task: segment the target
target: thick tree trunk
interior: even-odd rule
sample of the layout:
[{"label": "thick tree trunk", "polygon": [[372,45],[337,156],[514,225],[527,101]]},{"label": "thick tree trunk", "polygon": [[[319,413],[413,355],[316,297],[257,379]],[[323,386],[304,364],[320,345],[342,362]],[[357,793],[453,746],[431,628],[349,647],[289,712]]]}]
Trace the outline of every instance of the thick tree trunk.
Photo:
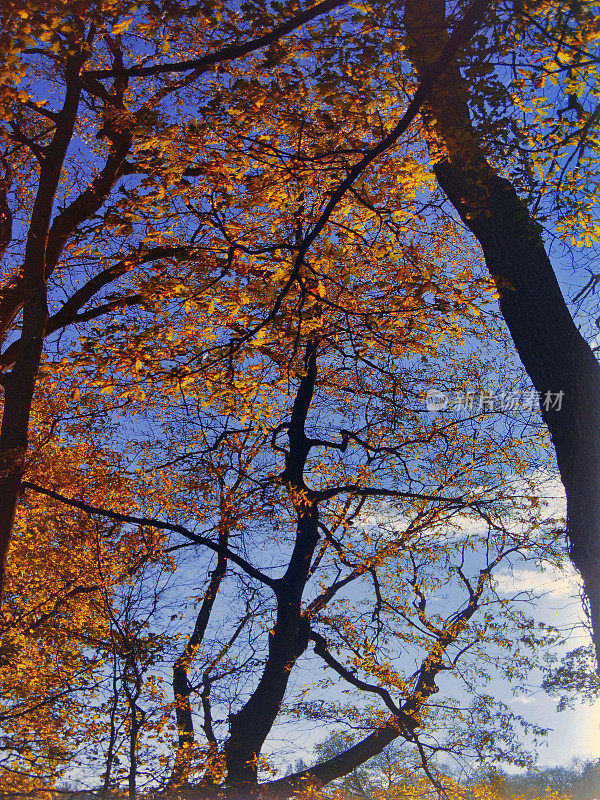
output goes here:
[{"label": "thick tree trunk", "polygon": [[[438,181],[466,225],[480,241],[488,268],[500,292],[500,307],[522,362],[540,396],[543,417],[551,434],[567,499],[568,531],[571,559],[582,575],[589,606],[596,654],[600,665],[600,367],[590,347],[580,334],[567,307],[544,246],[541,230],[509,181],[499,176],[486,160],[469,116],[468,87],[457,67],[453,64],[440,79],[422,116],[431,135],[430,148]],[[445,3],[441,0],[407,0],[405,18],[409,42],[409,56],[419,75],[426,75],[427,65],[443,47],[446,37]]]},{"label": "thick tree trunk", "polygon": [[275,626],[269,635],[267,662],[259,683],[249,700],[238,713],[230,717],[230,736],[225,749],[228,787],[237,796],[248,798],[257,796],[258,788],[257,780],[258,760],[262,747],[280,710],[293,666],[308,645],[309,624],[302,616],[302,594],[307,581],[312,557],[318,540],[318,512],[316,504],[312,503],[299,510],[296,542],[286,574],[279,581],[276,593],[277,599],[277,610]]},{"label": "thick tree trunk", "polygon": [[[4,377],[4,405],[0,430],[0,598],[4,587],[7,556],[19,497],[21,481],[24,472],[31,405],[41,358],[43,337],[47,318],[47,306],[44,293],[39,299],[38,318],[29,330],[32,340],[26,359],[21,359],[10,374]],[[25,333],[25,321],[23,328]]]}]

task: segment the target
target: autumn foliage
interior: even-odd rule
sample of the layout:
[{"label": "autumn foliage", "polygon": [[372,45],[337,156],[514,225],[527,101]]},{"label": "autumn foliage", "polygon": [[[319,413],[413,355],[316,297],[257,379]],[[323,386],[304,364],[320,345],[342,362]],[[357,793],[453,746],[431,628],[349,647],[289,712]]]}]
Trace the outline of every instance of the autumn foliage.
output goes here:
[{"label": "autumn foliage", "polygon": [[[538,219],[574,242],[595,240],[593,192],[580,188],[568,144],[575,140],[580,168],[590,171],[581,134],[596,130],[598,112],[560,115],[543,93],[571,57],[565,103],[594,81],[595,69],[577,53],[597,41],[600,25],[586,7],[569,15],[556,4],[457,4],[448,20],[431,10],[427,37],[414,4],[326,0],[312,7],[274,2],[41,2],[9,0],[2,17],[0,243],[4,254],[0,303],[4,405],[0,443],[0,543],[6,564],[0,651],[0,778],[5,796],[49,796],[69,779],[109,797],[158,791],[188,799],[311,796],[399,740],[405,744],[414,781],[393,798],[440,790],[430,761],[439,749],[474,759],[530,763],[517,731],[542,735],[486,692],[490,673],[518,682],[557,641],[558,632],[535,624],[498,584],[496,575],[522,561],[558,565],[566,555],[563,519],[547,518],[543,482],[554,467],[536,408],[426,410],[427,391],[471,396],[527,389],[495,304],[498,299],[522,358],[539,392],[506,310],[505,283],[492,268],[481,230],[497,211],[484,186],[502,168],[528,201],[536,191],[536,171],[547,179]],[[278,744],[317,723],[326,729],[350,726],[358,736],[317,764],[284,775],[285,754]],[[587,574],[576,527],[569,527],[571,547],[593,604],[592,572]],[[571,480],[554,417],[545,414],[567,491]],[[465,201],[445,185],[442,163],[459,170]],[[501,66],[510,53],[526,65],[507,76]],[[595,414],[595,383],[589,378],[587,403],[577,405]],[[460,211],[454,215],[438,185]]]}]

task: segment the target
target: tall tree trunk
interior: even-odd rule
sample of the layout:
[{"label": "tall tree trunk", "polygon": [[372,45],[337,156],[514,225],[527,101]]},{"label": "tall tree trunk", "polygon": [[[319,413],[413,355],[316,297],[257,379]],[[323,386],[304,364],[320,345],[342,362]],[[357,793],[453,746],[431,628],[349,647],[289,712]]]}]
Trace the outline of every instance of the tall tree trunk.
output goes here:
[{"label": "tall tree trunk", "polygon": [[234,795],[249,798],[257,795],[258,759],[263,745],[280,710],[294,663],[308,646],[309,625],[302,615],[302,596],[309,574],[312,556],[318,541],[318,507],[303,479],[304,468],[311,445],[305,433],[305,423],[316,383],[318,342],[310,342],[306,349],[306,373],[301,380],[295,400],[288,430],[290,446],[282,479],[288,486],[296,507],[297,519],[296,539],[285,574],[278,580],[275,588],[277,603],[276,622],[269,634],[267,661],[260,680],[252,695],[240,711],[230,717],[230,736],[225,749],[227,772],[227,783]]},{"label": "tall tree trunk", "polygon": [[[4,405],[0,430],[0,594],[3,589],[7,555],[25,462],[31,406],[39,368],[48,315],[46,280],[46,255],[52,210],[65,156],[72,137],[81,94],[80,71],[86,57],[77,54],[68,60],[65,72],[66,91],[63,106],[58,118],[53,138],[48,146],[42,166],[37,192],[32,211],[22,273],[22,301],[23,315],[20,352],[11,372],[2,376],[2,385],[4,389]],[[14,317],[14,310],[0,320],[0,329],[4,335]]]},{"label": "tall tree trunk", "polygon": [[268,655],[265,667],[259,683],[251,697],[239,712],[230,718],[230,736],[226,746],[227,784],[249,798],[255,795],[257,788],[258,756],[280,710],[293,666],[308,644],[308,625],[302,617],[301,608],[302,590],[307,579],[311,558],[318,540],[317,529],[318,514],[315,506],[301,515],[298,526],[298,539],[302,541],[299,568],[294,577],[299,580],[283,583],[277,593],[277,612],[275,626],[269,634]]},{"label": "tall tree trunk", "polygon": [[[551,434],[567,499],[567,530],[572,561],[581,573],[588,601],[597,660],[600,665],[600,367],[590,347],[580,334],[567,307],[544,246],[541,230],[509,181],[499,176],[486,159],[470,118],[468,103],[468,87],[455,63],[439,79],[423,113],[424,122],[431,136],[429,144],[438,182],[467,226],[480,242],[488,269],[499,290],[501,310],[523,364],[541,398],[542,415]],[[405,20],[409,42],[408,54],[420,78],[427,74],[427,66],[442,49],[447,38],[444,0],[406,0]],[[547,397],[555,400],[555,407],[546,404]]]},{"label": "tall tree trunk", "polygon": [[[65,244],[75,229],[101,207],[122,172],[133,135],[123,101],[127,86],[127,76],[116,76],[108,105],[119,113],[107,118],[103,131],[112,143],[104,166],[83,191],[52,219],[55,199],[65,160],[73,135],[82,93],[81,71],[89,55],[87,46],[84,52],[73,55],[67,59],[64,76],[65,92],[63,106],[57,117],[52,139],[44,149],[37,190],[29,224],[23,266],[0,290],[0,343],[5,340],[21,310],[23,315],[20,338],[14,352],[11,371],[0,375],[0,382],[4,390],[4,403],[0,433],[0,601],[4,585],[6,561],[25,464],[30,416],[48,321],[47,280],[56,267]],[[10,240],[11,218],[6,196],[10,176],[8,172],[0,183],[0,253]],[[117,65],[123,65],[119,52],[113,54]],[[87,44],[91,44],[94,34],[90,31]]]}]

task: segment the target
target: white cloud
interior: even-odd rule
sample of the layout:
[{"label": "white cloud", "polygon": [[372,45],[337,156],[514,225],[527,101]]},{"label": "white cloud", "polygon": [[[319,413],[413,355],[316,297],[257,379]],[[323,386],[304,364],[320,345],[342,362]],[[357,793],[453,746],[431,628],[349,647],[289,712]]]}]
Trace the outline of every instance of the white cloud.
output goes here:
[{"label": "white cloud", "polygon": [[544,702],[546,698],[527,696],[515,697],[512,702],[525,705],[530,705],[539,703]]},{"label": "white cloud", "polygon": [[498,573],[495,577],[495,587],[499,594],[510,596],[520,592],[530,592],[538,596],[543,595],[561,598],[574,598],[579,596],[580,590],[580,579],[576,572],[569,564],[565,564],[564,568],[559,569],[548,567],[543,570],[523,567]]}]

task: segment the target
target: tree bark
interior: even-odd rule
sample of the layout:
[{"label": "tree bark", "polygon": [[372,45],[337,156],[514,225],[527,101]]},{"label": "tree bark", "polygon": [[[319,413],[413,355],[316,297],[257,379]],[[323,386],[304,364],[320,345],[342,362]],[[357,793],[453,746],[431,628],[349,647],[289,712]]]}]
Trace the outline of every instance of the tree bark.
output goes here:
[{"label": "tree bark", "polygon": [[[589,606],[593,640],[600,665],[600,367],[590,347],[580,334],[568,309],[544,246],[541,230],[509,181],[499,176],[486,159],[480,142],[471,122],[468,103],[468,85],[454,63],[441,76],[423,114],[437,180],[465,224],[480,242],[488,269],[500,292],[500,307],[520,358],[540,397],[542,415],[551,435],[567,500],[567,530],[571,559],[581,574]],[[428,65],[442,48],[447,37],[444,0],[406,0],[405,21],[409,42],[408,54],[419,76],[426,74]],[[561,397],[561,408],[545,407],[544,400]]]}]

